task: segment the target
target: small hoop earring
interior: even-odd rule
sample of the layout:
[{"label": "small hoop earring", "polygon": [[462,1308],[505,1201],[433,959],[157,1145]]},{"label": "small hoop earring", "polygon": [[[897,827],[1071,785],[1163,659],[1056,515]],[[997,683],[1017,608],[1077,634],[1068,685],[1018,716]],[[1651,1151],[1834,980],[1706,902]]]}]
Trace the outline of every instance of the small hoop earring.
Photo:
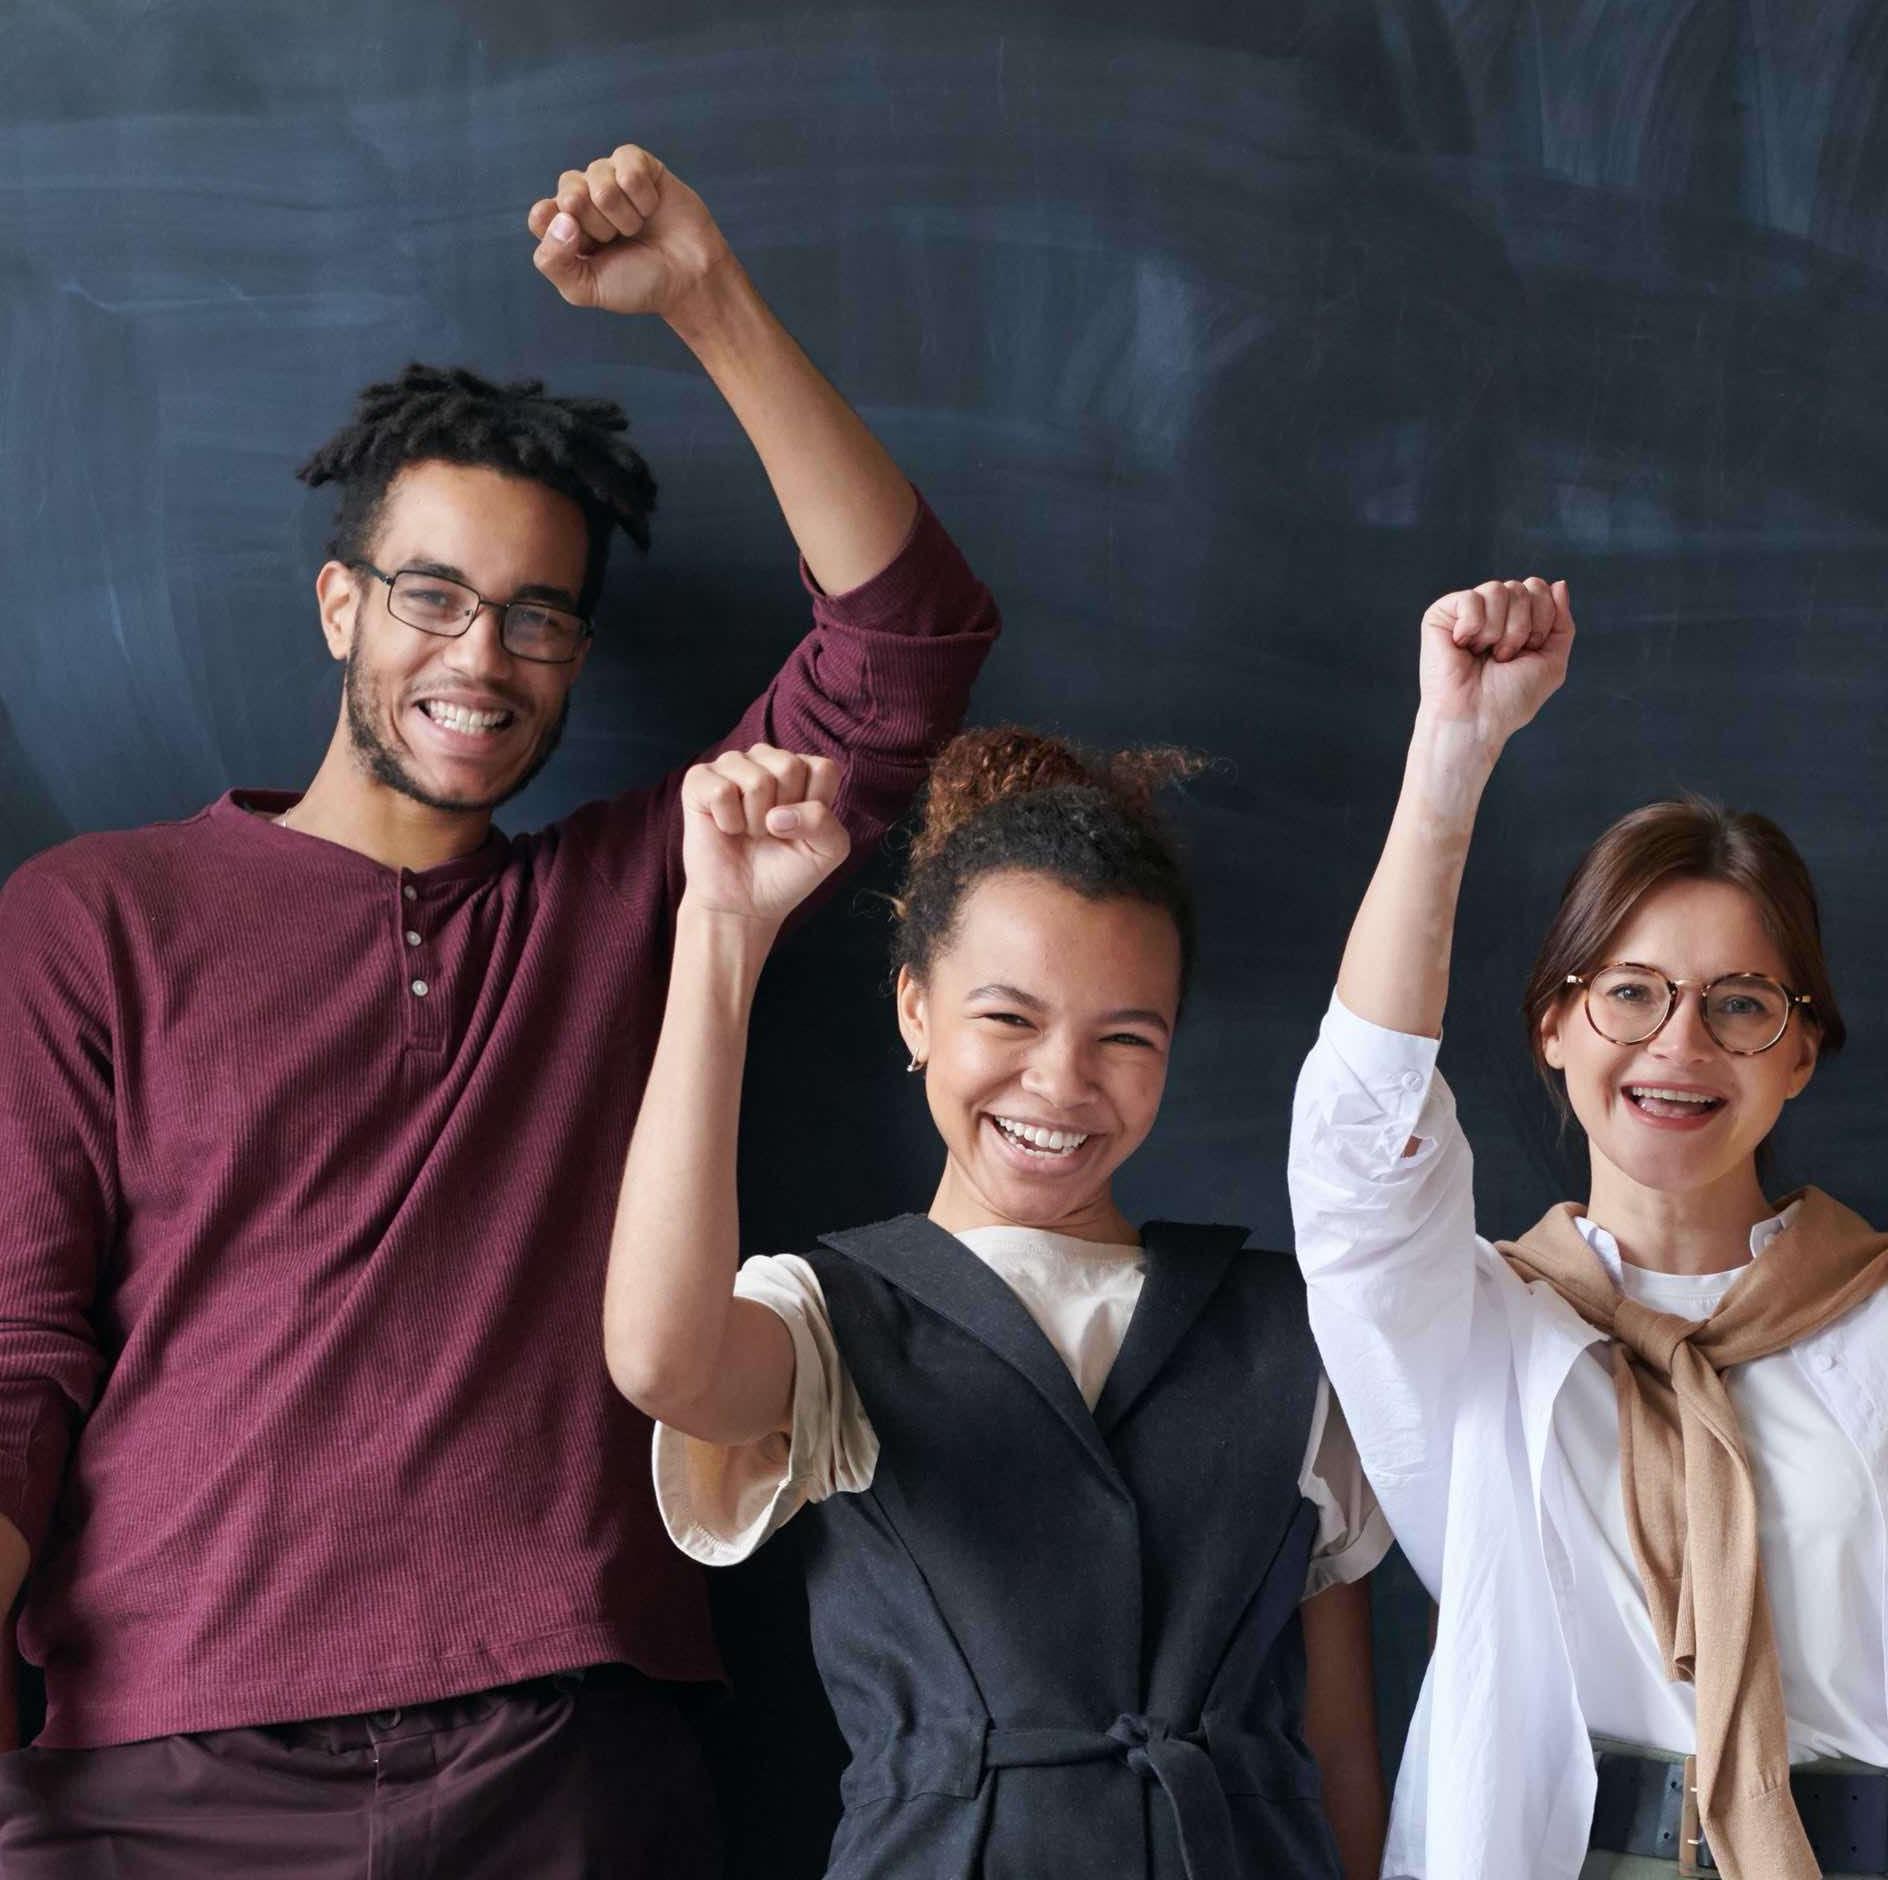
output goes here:
[{"label": "small hoop earring", "polygon": [[907,1074],[920,1074],[926,1069],[926,1062],[918,1057],[914,1051],[906,1068]]}]

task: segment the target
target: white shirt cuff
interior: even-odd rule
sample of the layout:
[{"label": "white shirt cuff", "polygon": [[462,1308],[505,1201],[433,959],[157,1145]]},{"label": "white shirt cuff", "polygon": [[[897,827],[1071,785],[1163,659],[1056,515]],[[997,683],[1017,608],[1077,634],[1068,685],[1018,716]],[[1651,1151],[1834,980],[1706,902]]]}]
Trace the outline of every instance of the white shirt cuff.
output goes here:
[{"label": "white shirt cuff", "polygon": [[[1441,1133],[1440,1125],[1454,1101],[1435,1069],[1441,1040],[1396,1031],[1373,1023],[1350,1011],[1334,993],[1320,1028],[1319,1050],[1313,1054],[1316,1089],[1310,1092],[1326,1131],[1367,1134],[1374,1152],[1389,1164],[1420,1159]],[[1404,1152],[1414,1137],[1419,1148],[1407,1158]]]}]

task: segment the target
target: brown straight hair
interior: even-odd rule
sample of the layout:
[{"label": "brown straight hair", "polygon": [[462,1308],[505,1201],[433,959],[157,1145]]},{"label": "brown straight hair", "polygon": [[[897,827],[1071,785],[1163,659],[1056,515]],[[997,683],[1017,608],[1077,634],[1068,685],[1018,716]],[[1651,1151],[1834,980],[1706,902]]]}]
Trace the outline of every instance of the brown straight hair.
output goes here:
[{"label": "brown straight hair", "polygon": [[1790,990],[1809,995],[1810,1005],[1797,1010],[1818,1029],[1820,1056],[1839,1052],[1846,1036],[1823,948],[1818,898],[1806,863],[1781,827],[1759,813],[1728,810],[1704,798],[1691,796],[1646,805],[1620,818],[1592,844],[1573,871],[1530,973],[1522,1003],[1530,1053],[1563,1119],[1569,1114],[1563,1079],[1546,1062],[1540,1032],[1541,1020],[1571,992],[1566,978],[1607,963],[1610,940],[1647,894],[1671,880],[1698,880],[1726,882],[1748,893],[1784,959]]}]

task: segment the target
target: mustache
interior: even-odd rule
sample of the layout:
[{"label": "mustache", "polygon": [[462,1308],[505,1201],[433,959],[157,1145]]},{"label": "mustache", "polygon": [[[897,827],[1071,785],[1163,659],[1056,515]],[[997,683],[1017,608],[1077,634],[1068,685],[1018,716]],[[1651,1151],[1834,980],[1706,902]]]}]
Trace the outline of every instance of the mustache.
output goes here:
[{"label": "mustache", "polygon": [[406,688],[401,699],[402,705],[427,697],[444,696],[449,698],[458,693],[471,690],[496,701],[516,716],[523,717],[530,715],[534,707],[527,696],[508,685],[485,682],[470,688],[463,683],[442,679],[437,681],[418,682]]}]

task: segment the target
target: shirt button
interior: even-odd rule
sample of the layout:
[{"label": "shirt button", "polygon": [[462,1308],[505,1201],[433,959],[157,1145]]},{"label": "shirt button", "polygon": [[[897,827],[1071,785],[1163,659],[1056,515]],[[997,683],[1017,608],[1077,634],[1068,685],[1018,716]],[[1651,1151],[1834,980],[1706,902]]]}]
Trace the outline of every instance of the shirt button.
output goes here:
[{"label": "shirt button", "polygon": [[414,996],[424,998],[429,992],[428,983],[422,979],[415,978],[411,983],[411,991]]},{"label": "shirt button", "polygon": [[1819,1350],[1814,1353],[1813,1361],[1817,1369],[1826,1372],[1835,1368],[1837,1360],[1834,1354],[1827,1350]]},{"label": "shirt button", "polygon": [[410,948],[417,948],[422,942],[422,936],[418,931],[409,929],[404,934],[405,943]]},{"label": "shirt button", "polygon": [[1421,1088],[1423,1081],[1421,1074],[1413,1071],[1407,1071],[1401,1075],[1399,1081],[1404,1089],[1413,1092]]},{"label": "shirt button", "polygon": [[417,888],[412,884],[403,884],[402,891],[403,898],[410,903],[416,902],[418,898]]}]

